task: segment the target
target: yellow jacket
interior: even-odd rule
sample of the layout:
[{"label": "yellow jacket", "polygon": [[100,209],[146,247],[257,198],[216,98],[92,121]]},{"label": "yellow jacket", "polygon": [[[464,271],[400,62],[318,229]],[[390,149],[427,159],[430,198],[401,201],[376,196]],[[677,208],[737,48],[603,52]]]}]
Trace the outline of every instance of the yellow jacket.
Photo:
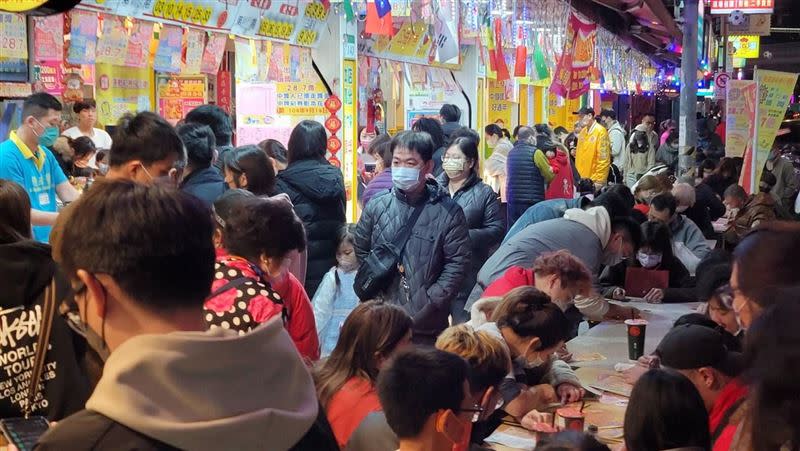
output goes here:
[{"label": "yellow jacket", "polygon": [[608,174],[611,162],[610,155],[610,143],[607,130],[601,125],[595,122],[588,129],[584,128],[578,135],[578,142],[575,165],[578,172],[582,178],[588,178],[599,184],[605,184],[608,178]]}]

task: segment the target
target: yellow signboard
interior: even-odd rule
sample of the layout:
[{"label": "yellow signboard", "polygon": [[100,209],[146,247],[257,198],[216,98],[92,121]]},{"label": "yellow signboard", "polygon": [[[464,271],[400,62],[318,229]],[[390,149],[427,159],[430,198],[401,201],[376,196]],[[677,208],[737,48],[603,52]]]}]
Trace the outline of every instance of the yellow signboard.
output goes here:
[{"label": "yellow signboard", "polygon": [[760,36],[750,35],[744,35],[738,36],[729,36],[729,46],[733,46],[732,55],[735,58],[759,58]]}]

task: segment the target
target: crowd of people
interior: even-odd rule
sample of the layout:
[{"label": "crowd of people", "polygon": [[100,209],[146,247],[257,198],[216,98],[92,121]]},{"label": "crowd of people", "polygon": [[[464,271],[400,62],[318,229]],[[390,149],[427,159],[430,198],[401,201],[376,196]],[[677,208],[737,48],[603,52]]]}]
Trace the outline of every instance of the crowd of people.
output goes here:
[{"label": "crowd of people", "polygon": [[[757,193],[749,194],[738,184],[738,161],[724,158],[709,126],[697,176],[674,178],[677,155],[675,123],[664,123],[660,138],[650,113],[627,135],[613,110],[581,109],[574,133],[542,125],[518,127],[512,134],[493,123],[482,134],[460,125],[460,109],[447,104],[438,118],[419,119],[410,130],[363,140],[360,148],[376,162],[359,200],[363,209],[357,224],[345,223],[346,192],[341,171],[326,161],[326,131],[317,121],[299,122],[285,147],[275,140],[233,146],[230,117],[213,104],[196,107],[177,128],[152,112],[124,116],[110,136],[96,126],[92,101],[75,103],[78,125],[61,133],[61,103],[41,92],[24,101],[22,125],[0,146],[0,264],[2,270],[0,419],[40,414],[54,423],[35,445],[39,450],[212,449],[444,451],[478,449],[508,416],[528,429],[547,418],[549,406],[580,401],[587,394],[571,366],[566,343],[578,335],[583,322],[618,321],[640,312],[612,301],[639,298],[648,303],[698,302],[698,312],[680,318],[654,351],[624,374],[634,385],[625,419],[624,440],[627,451],[799,449],[800,335],[791,323],[800,313],[797,283],[800,223],[789,220],[798,184],[792,166],[773,150]],[[540,450],[607,450],[590,435],[568,430],[539,441]],[[494,151],[481,166],[481,141]]]}]

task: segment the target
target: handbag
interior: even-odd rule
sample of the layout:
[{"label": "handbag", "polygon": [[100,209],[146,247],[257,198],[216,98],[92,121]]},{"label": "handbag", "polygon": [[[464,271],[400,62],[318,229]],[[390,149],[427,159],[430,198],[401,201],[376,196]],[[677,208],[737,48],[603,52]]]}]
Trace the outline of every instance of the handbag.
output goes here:
[{"label": "handbag", "polygon": [[412,230],[425,206],[425,201],[415,208],[406,224],[393,242],[382,243],[374,247],[368,255],[360,265],[354,281],[354,291],[361,301],[365,301],[373,299],[389,285],[399,262]]}]

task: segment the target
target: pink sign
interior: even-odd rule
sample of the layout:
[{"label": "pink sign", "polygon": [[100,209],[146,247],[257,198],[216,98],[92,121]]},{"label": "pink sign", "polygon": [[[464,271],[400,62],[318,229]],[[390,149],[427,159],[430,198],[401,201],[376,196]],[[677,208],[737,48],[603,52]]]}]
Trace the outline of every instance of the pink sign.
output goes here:
[{"label": "pink sign", "polygon": [[289,138],[293,129],[292,127],[270,126],[246,126],[242,127],[237,127],[236,134],[236,146],[252,144],[257,144],[262,141],[268,139],[274,139],[280,142],[285,146],[288,145]]},{"label": "pink sign", "polygon": [[64,14],[57,14],[55,15],[34,18],[34,49],[35,61],[40,62],[63,61],[64,45],[63,33],[64,23]]},{"label": "pink sign", "polygon": [[133,25],[128,44],[124,66],[142,68],[148,66],[150,58],[150,47],[153,36],[154,23],[152,22],[135,20]]},{"label": "pink sign", "polygon": [[214,75],[217,73],[224,53],[228,37],[227,35],[218,33],[211,33],[206,44],[203,54],[200,71],[205,74]]}]

